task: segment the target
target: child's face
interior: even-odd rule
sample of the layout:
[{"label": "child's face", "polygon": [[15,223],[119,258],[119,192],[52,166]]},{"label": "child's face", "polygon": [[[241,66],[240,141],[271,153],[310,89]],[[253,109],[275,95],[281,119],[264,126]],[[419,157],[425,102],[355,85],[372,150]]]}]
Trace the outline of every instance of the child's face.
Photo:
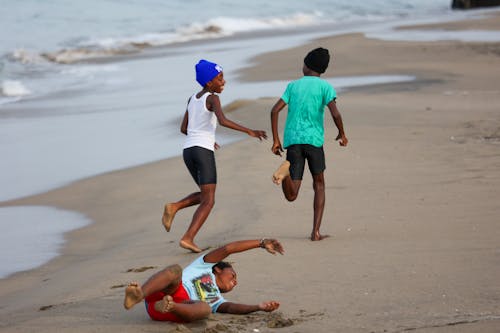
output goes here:
[{"label": "child's face", "polygon": [[233,268],[229,267],[227,267],[221,270],[216,268],[216,272],[215,273],[217,286],[218,286],[221,293],[226,293],[231,291],[237,284],[237,277],[236,273]]},{"label": "child's face", "polygon": [[224,89],[224,86],[226,82],[224,79],[223,72],[221,72],[211,81],[207,83],[207,86],[211,92],[221,93]]}]

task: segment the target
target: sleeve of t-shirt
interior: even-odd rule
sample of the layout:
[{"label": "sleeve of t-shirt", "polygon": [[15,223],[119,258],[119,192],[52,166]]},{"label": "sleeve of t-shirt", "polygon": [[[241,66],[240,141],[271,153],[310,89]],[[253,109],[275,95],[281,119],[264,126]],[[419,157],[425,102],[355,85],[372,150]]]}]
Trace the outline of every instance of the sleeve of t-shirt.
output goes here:
[{"label": "sleeve of t-shirt", "polygon": [[201,255],[192,262],[188,267],[193,267],[199,269],[206,269],[210,268],[215,264],[213,263],[206,263],[204,260],[204,255]]},{"label": "sleeve of t-shirt", "polygon": [[290,83],[289,83],[286,88],[282,96],[281,97],[282,100],[287,104],[289,104],[290,96],[290,85],[291,87]]},{"label": "sleeve of t-shirt", "polygon": [[325,105],[329,104],[332,101],[336,100],[337,96],[336,90],[330,84],[326,84],[325,87],[326,87],[324,95],[325,97]]},{"label": "sleeve of t-shirt", "polygon": [[204,260],[204,255],[202,255],[195,259],[193,262],[183,269],[183,280],[186,279],[186,280],[191,278],[195,275],[197,275],[201,272],[206,271],[210,271],[211,273],[212,267],[216,264],[212,263],[206,263]]}]

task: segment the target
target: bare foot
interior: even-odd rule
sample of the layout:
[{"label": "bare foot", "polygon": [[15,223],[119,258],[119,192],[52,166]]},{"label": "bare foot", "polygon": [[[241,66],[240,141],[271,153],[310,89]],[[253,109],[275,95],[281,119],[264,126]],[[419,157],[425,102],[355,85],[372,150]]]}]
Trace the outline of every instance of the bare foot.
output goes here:
[{"label": "bare foot", "polygon": [[144,297],[142,290],[139,286],[137,282],[132,282],[126,287],[125,292],[124,306],[127,310],[134,306],[136,304],[142,301]]},{"label": "bare foot", "polygon": [[162,223],[164,226],[167,232],[169,232],[175,215],[177,211],[174,209],[173,204],[170,203],[165,205],[164,212],[162,218]]},{"label": "bare foot", "polygon": [[198,248],[192,241],[181,240],[179,243],[179,245],[183,248],[187,249],[195,253],[199,253],[202,252],[202,249]]},{"label": "bare foot", "polygon": [[290,175],[289,169],[290,165],[290,162],[285,160],[275,172],[272,177],[273,182],[278,185],[280,185],[284,178]]},{"label": "bare foot", "polygon": [[156,311],[163,313],[170,312],[174,309],[175,303],[170,295],[165,295],[161,301],[156,302],[154,306]]},{"label": "bare foot", "polygon": [[329,235],[322,235],[318,233],[316,234],[311,234],[311,241],[319,241],[324,239],[327,238],[332,237]]}]

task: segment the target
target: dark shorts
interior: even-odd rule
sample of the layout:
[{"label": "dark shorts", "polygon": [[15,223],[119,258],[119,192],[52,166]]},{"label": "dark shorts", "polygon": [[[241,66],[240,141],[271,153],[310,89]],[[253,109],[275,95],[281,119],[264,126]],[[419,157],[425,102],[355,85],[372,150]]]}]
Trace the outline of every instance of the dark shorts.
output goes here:
[{"label": "dark shorts", "polygon": [[190,147],[183,150],[183,156],[185,164],[197,185],[216,184],[217,182],[217,178],[215,158],[214,152],[211,150],[197,146],[193,146],[195,147]]},{"label": "dark shorts", "polygon": [[312,175],[317,175],[322,173],[326,168],[325,161],[325,157],[323,147],[316,147],[311,145],[305,144],[295,144],[297,145],[292,145],[286,148],[287,150],[287,159],[290,163],[290,176],[292,180],[302,180],[305,166],[305,161],[307,160],[309,169]]},{"label": "dark shorts", "polygon": [[[150,295],[145,298],[145,304],[147,312],[151,319],[158,321],[165,321],[177,322],[179,323],[184,321],[178,317],[174,314],[170,312],[163,313],[158,311],[154,307],[155,303],[163,299],[163,297],[167,295],[163,291],[159,291]],[[178,303],[182,303],[190,299],[187,292],[181,282],[178,288],[171,296],[174,302]]]}]

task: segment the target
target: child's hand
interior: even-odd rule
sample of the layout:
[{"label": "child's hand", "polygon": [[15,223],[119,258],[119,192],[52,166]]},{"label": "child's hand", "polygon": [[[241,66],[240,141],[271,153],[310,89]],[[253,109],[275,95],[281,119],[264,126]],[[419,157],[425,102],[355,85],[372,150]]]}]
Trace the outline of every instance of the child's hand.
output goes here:
[{"label": "child's hand", "polygon": [[271,147],[272,152],[276,155],[282,156],[282,154],[280,153],[284,152],[284,151],[282,147],[281,142],[277,141],[278,142],[274,142],[272,148]]},{"label": "child's hand", "polygon": [[348,140],[345,135],[338,134],[338,135],[335,140],[338,141],[339,141],[340,146],[347,146]]},{"label": "child's hand", "polygon": [[267,239],[265,238],[261,240],[261,242],[260,246],[270,253],[274,255],[275,255],[277,251],[279,253],[283,255],[284,251],[283,247],[279,241],[275,239]]},{"label": "child's hand", "polygon": [[271,312],[279,308],[280,304],[279,302],[275,301],[266,301],[259,304],[259,308],[261,311],[270,312]]},{"label": "child's hand", "polygon": [[267,135],[265,131],[259,130],[250,130],[249,135],[253,137],[255,137],[262,141],[262,139],[267,139]]}]

